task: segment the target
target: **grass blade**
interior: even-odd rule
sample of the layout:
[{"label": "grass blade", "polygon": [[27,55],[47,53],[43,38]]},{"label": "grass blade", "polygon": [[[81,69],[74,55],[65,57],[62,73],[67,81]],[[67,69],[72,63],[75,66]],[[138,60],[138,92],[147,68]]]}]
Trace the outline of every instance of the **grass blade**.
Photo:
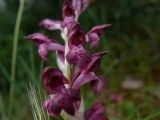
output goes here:
[{"label": "grass blade", "polygon": [[9,112],[8,110],[9,116],[10,116],[12,112],[13,103],[14,91],[14,84],[16,72],[16,66],[17,54],[18,44],[19,34],[20,28],[22,17],[22,15],[23,13],[25,0],[20,0],[20,3],[17,15],[15,27],[14,32],[13,44],[12,57],[11,70],[11,74],[10,78],[11,82],[10,89],[10,96],[9,101],[10,99],[9,108]]}]

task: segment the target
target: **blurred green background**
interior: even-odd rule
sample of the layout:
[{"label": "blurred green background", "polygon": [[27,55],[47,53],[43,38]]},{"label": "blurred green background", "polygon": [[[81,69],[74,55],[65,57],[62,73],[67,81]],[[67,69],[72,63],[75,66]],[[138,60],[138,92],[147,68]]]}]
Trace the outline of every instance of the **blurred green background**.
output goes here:
[{"label": "blurred green background", "polygon": [[[106,32],[102,37],[100,47],[94,51],[108,50],[110,51],[108,55],[103,58],[100,73],[106,77],[108,86],[99,98],[100,99],[102,98],[105,103],[108,116],[113,120],[160,120],[160,45],[160,0],[95,0],[84,13],[81,15],[80,20],[82,26],[86,32],[94,26],[99,24],[110,23],[112,24],[112,28]],[[42,32],[58,40],[60,40],[59,32],[55,31],[48,31],[38,26],[39,22],[45,18],[62,19],[61,11],[63,0],[26,0],[25,5],[20,32],[20,38],[18,44],[18,52],[16,73],[14,103],[14,111],[12,116],[13,120],[32,120],[31,107],[28,98],[27,88],[30,81],[34,81],[34,83],[41,84],[40,77],[40,73],[43,63],[37,53],[37,50],[34,44],[22,38],[27,35],[36,32]],[[18,0],[0,0],[0,75],[0,92],[1,96],[0,103],[0,120],[3,115],[7,116],[9,94],[10,80],[10,72],[12,52],[13,37],[14,29],[19,2]],[[87,106],[95,98],[91,93],[86,94]],[[121,101],[115,101],[110,98],[110,94],[114,94],[121,97]],[[56,64],[54,60],[55,56],[50,55],[53,59],[52,65]],[[139,87],[134,87],[134,84]],[[128,86],[132,87],[125,87]]]}]

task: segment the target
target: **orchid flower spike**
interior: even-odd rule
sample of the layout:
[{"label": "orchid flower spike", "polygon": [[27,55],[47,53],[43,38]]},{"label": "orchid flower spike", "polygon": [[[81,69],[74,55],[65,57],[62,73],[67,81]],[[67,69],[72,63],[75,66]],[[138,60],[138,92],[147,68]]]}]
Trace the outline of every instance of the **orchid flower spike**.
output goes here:
[{"label": "orchid flower spike", "polygon": [[96,72],[100,69],[101,59],[108,53],[107,51],[95,53],[92,53],[84,46],[89,43],[92,48],[99,47],[100,37],[103,32],[109,28],[110,28],[111,24],[106,24],[95,26],[88,32],[86,34],[78,21],[79,16],[83,13],[93,0],[64,0],[62,12],[63,20],[52,20],[48,18],[41,21],[39,25],[43,27],[48,30],[60,30],[62,38],[64,40],[64,44],[60,44],[57,40],[51,38],[41,33],[36,33],[29,35],[25,38],[30,40],[34,42],[37,46],[39,55],[46,63],[53,61],[48,59],[48,52],[55,51],[57,60],[58,68],[54,68],[50,66],[45,67],[42,73],[42,81],[47,94],[48,94],[48,99],[44,101],[43,106],[47,113],[52,117],[62,115],[60,116],[64,117],[63,113],[66,112],[65,117],[67,114],[69,120],[109,120],[105,113],[105,108],[102,102],[99,101],[94,103],[87,111],[84,105],[85,100],[81,91],[81,87],[86,84],[89,83],[91,87],[92,92],[99,96],[100,94],[106,86],[106,79],[103,77],[96,74]]}]

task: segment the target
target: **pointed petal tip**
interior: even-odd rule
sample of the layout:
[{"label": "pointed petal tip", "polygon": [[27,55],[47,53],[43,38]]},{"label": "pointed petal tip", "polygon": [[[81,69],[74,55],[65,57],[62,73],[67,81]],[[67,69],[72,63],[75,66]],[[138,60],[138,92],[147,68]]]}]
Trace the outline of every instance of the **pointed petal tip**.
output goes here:
[{"label": "pointed petal tip", "polygon": [[97,53],[93,54],[93,56],[97,56],[97,55],[101,57],[102,57],[108,54],[110,52],[108,51],[104,51]]},{"label": "pointed petal tip", "polygon": [[45,43],[50,43],[52,40],[48,38],[48,37],[41,33],[35,33],[31,34],[25,37],[25,39],[27,39],[31,40],[36,43],[38,44]]}]

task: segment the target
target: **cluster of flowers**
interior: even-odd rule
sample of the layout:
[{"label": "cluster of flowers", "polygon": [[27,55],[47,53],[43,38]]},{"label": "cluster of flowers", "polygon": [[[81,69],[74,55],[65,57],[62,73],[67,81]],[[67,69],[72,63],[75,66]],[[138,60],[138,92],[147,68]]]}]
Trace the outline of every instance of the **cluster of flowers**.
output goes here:
[{"label": "cluster of flowers", "polygon": [[63,112],[70,116],[70,119],[77,120],[109,120],[104,116],[105,110],[102,102],[99,101],[94,104],[90,109],[86,110],[84,108],[84,104],[83,97],[81,94],[80,87],[86,83],[90,83],[92,91],[97,95],[99,95],[105,86],[105,80],[102,76],[98,76],[94,73],[100,68],[100,62],[102,57],[107,54],[107,51],[96,53],[91,53],[87,51],[84,45],[89,43],[91,48],[98,47],[101,34],[112,25],[106,24],[96,26],[92,28],[89,32],[85,34],[78,21],[79,16],[88,6],[91,2],[91,0],[64,0],[63,11],[63,20],[61,21],[48,19],[44,19],[39,25],[49,30],[61,30],[61,35],[64,40],[64,45],[62,45],[55,40],[50,38],[46,36],[41,33],[35,33],[27,36],[26,38],[31,40],[37,44],[38,48],[38,52],[41,58],[47,62],[49,61],[47,55],[49,51],[56,51],[57,63],[59,69],[51,67],[46,67],[42,74],[42,78],[44,86],[46,90],[49,95],[49,99],[44,102],[44,107],[47,111],[50,116],[54,116],[59,115]]}]

